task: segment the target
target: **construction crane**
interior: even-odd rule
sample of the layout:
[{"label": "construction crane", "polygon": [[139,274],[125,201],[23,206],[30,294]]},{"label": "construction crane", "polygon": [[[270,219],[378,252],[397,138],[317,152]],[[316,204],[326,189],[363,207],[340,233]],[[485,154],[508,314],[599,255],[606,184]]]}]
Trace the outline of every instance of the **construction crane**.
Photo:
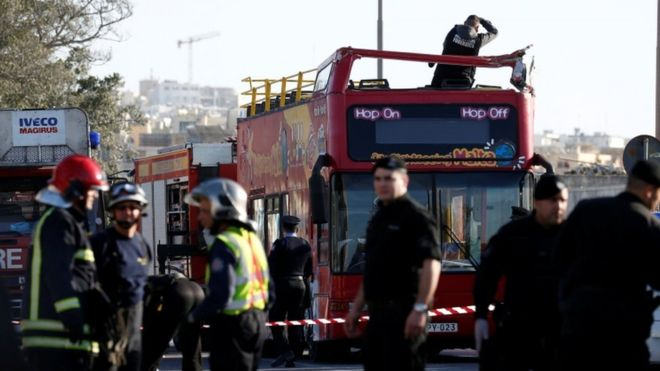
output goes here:
[{"label": "construction crane", "polygon": [[182,45],[187,44],[188,46],[188,83],[192,83],[193,73],[193,56],[192,49],[193,43],[204,40],[216,37],[221,34],[218,32],[212,32],[204,34],[189,37],[186,39],[176,41],[179,49]]}]

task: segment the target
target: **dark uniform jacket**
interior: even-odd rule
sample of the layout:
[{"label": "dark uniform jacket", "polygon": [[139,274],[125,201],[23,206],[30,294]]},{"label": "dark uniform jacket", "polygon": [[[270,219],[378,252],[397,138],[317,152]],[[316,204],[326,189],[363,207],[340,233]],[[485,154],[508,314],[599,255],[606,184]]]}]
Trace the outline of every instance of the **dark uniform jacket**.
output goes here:
[{"label": "dark uniform jacket", "polygon": [[540,317],[547,321],[549,316],[557,317],[557,275],[554,263],[554,248],[560,227],[545,228],[536,222],[534,211],[531,215],[510,222],[503,226],[490,240],[482,258],[475,281],[474,294],[477,318],[487,318],[488,307],[493,301],[501,277],[506,277],[505,293],[502,311],[505,322],[510,320],[523,324],[536,320]]},{"label": "dark uniform jacket", "polygon": [[29,267],[26,287],[24,291],[24,301],[22,329],[24,346],[28,348],[46,348],[91,351],[95,348],[89,340],[71,343],[70,338],[89,339],[89,328],[86,324],[85,315],[89,310],[85,305],[85,299],[95,286],[96,274],[93,253],[89,245],[84,227],[85,215],[74,208],[66,209],[52,207],[45,212],[34,229],[32,247],[29,254]]},{"label": "dark uniform jacket", "polygon": [[113,304],[123,307],[127,307],[142,302],[144,295],[144,289],[147,277],[147,265],[151,259],[149,247],[140,234],[136,233],[131,239],[120,234],[112,227],[96,234],[90,238],[90,243],[94,252],[99,279],[101,285]]},{"label": "dark uniform jacket", "polygon": [[372,302],[394,301],[412,305],[418,293],[419,273],[424,261],[429,258],[440,260],[441,256],[437,231],[435,222],[429,212],[408,196],[404,196],[393,201],[387,205],[380,204],[378,210],[368,223],[365,249],[366,257],[363,288],[365,301]]},{"label": "dark uniform jacket", "polygon": [[[443,45],[443,55],[454,55],[475,56],[479,55],[480,48],[496,38],[498,31],[489,20],[481,19],[481,23],[489,33],[479,33],[472,27],[465,25],[455,25],[446,36]],[[443,79],[469,79],[472,83],[475,73],[475,67],[446,65],[438,64],[435,71],[432,86],[441,88]]]},{"label": "dark uniform jacket", "polygon": [[660,223],[638,197],[628,192],[624,192],[615,197],[586,200],[579,203],[568,219],[558,242],[557,259],[561,274],[559,295],[560,305],[565,323],[575,333],[587,332],[594,323],[608,323],[607,332],[627,335],[629,338],[646,339],[649,334],[653,308],[647,286],[660,290]]},{"label": "dark uniform jacket", "polygon": [[276,280],[284,278],[300,276],[306,278],[312,275],[312,271],[311,248],[308,242],[302,238],[294,236],[288,236],[276,240],[268,257],[269,264],[269,268],[272,278]]}]

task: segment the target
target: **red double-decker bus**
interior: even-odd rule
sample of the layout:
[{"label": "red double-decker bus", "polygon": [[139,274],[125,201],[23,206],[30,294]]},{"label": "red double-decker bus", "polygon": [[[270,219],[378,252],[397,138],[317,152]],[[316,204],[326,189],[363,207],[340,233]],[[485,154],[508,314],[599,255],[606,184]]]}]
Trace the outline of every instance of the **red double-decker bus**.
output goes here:
[{"label": "red double-decker bus", "polygon": [[[252,101],[247,106],[247,116],[238,123],[238,180],[249,192],[251,216],[257,221],[259,233],[267,247],[280,235],[279,217],[291,213],[302,218],[300,232],[313,246],[314,272],[312,318],[344,317],[360,283],[363,265],[366,225],[374,211],[375,195],[370,171],[374,160],[395,153],[408,161],[410,179],[409,194],[432,213],[441,232],[442,254],[442,272],[434,303],[436,308],[473,305],[472,292],[475,270],[487,241],[511,216],[513,207],[531,208],[533,179],[530,169],[532,162],[534,100],[521,50],[508,55],[489,57],[446,56],[348,48],[341,48],[322,63],[309,80],[303,73],[276,80],[250,80]],[[357,60],[376,59],[407,61],[414,68],[423,68],[429,62],[490,68],[508,67],[512,69],[511,87],[478,86],[472,87],[450,83],[439,89],[427,87],[392,87],[387,79],[363,79],[355,76]],[[434,317],[428,327],[432,349],[473,346],[473,315],[453,317]],[[349,349],[342,325],[313,326],[309,340],[313,356]]]}]

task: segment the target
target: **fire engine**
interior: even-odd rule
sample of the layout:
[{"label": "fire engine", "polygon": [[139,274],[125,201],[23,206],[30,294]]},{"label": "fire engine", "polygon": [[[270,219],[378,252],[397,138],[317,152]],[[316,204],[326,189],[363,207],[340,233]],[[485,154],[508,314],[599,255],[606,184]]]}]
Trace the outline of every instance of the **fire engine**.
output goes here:
[{"label": "fire engine", "polygon": [[145,239],[154,250],[154,258],[151,273],[167,273],[177,271],[198,282],[203,284],[206,265],[206,254],[202,231],[197,219],[197,208],[189,208],[184,202],[185,194],[205,180],[218,177],[236,179],[235,146],[232,141],[224,143],[188,143],[184,145],[160,149],[158,154],[141,158],[135,160],[135,182],[143,188],[149,201],[150,211],[142,218],[141,232]]},{"label": "fire engine", "polygon": [[[27,254],[31,241],[31,232],[45,208],[34,199],[37,192],[46,185],[56,164],[64,158],[72,154],[90,155],[90,132],[86,113],[79,108],[61,108],[53,109],[0,110],[0,281],[8,290],[11,298],[12,316],[15,320],[20,317],[21,297],[27,266]],[[95,217],[101,209],[97,207],[97,213],[90,213],[89,224],[93,230],[102,225],[102,218]],[[93,145],[98,145],[99,135],[92,132]]]}]

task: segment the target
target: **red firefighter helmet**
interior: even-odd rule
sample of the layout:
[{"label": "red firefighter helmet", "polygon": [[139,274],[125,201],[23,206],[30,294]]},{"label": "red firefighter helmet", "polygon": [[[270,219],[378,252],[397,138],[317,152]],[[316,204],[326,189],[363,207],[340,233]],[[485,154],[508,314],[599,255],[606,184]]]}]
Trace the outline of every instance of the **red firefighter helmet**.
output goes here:
[{"label": "red firefighter helmet", "polygon": [[91,189],[104,190],[108,190],[108,185],[105,174],[98,163],[93,159],[84,155],[74,154],[63,159],[55,168],[52,176],[48,183],[64,194],[79,193],[83,193]]}]

